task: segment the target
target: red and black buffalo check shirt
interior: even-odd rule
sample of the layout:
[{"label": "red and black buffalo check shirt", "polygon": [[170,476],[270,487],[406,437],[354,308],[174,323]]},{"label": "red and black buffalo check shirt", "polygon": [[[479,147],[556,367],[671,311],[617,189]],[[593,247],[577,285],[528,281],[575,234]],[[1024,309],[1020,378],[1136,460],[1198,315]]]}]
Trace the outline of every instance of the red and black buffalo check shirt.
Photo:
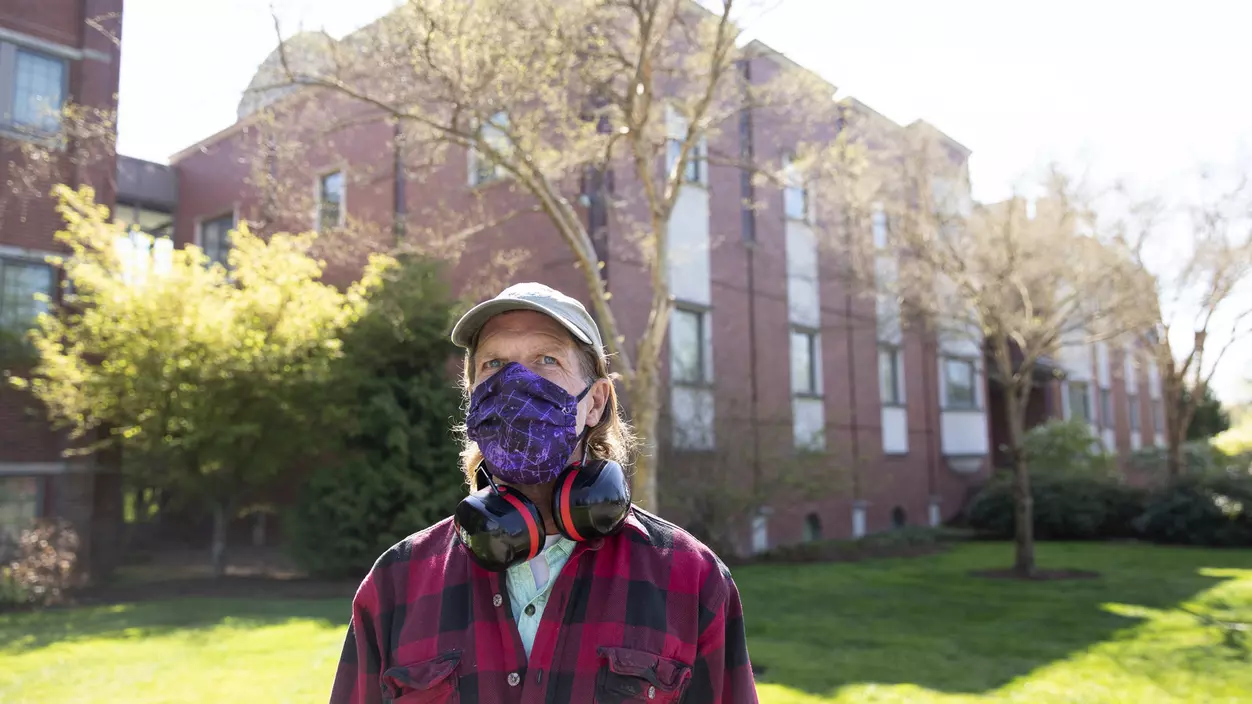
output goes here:
[{"label": "red and black buffalo check shirt", "polygon": [[726,567],[711,551],[681,529],[636,507],[632,510],[622,531],[613,537],[579,544],[555,580],[528,661],[512,615],[504,574],[488,572],[473,563],[448,520],[405,539],[382,555],[359,587],[331,697],[332,704],[459,702],[463,704],[560,704],[602,702],[685,702],[693,704],[744,704],[758,701],[747,649],[739,593]]}]

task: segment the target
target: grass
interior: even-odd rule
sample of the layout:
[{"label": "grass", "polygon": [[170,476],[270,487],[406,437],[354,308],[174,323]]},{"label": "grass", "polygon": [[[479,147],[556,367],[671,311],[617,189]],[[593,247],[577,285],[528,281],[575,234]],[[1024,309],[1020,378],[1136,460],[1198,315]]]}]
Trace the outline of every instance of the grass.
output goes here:
[{"label": "grass", "polygon": [[[764,704],[1059,702],[1252,702],[1252,656],[1224,640],[1223,622],[1252,621],[1252,551],[1217,551],[1129,545],[1040,545],[1041,566],[1100,570],[1101,579],[1066,582],[1024,583],[974,578],[969,571],[1003,566],[1011,551],[1004,544],[967,544],[947,553],[923,558],[843,564],[752,566],[735,570],[747,613],[749,642]],[[193,704],[212,701],[325,702],[341,645],[347,604],[344,599],[185,599],[0,616],[0,701],[10,704],[53,701]],[[1196,616],[1191,611],[1214,614],[1219,625]]]}]

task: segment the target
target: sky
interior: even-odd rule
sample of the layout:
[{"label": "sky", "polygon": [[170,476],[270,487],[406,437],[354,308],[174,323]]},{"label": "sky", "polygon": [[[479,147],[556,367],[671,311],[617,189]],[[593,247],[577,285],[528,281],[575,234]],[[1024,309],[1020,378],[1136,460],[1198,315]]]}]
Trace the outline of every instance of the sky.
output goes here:
[{"label": "sky", "polygon": [[[1235,0],[1192,0],[1186,3],[1138,0],[769,0],[769,8],[744,15],[748,32],[834,83],[840,95],[854,96],[900,124],[923,118],[972,150],[970,165],[974,199],[985,201],[1003,199],[1033,170],[1055,159],[1105,178],[1126,177],[1139,188],[1170,195],[1202,166],[1252,164],[1252,93],[1246,72],[1252,64],[1252,43],[1245,37],[1252,24],[1252,3]],[[119,114],[119,152],[157,162],[233,123],[238,100],[256,68],[276,45],[270,0],[126,0]],[[324,29],[337,37],[373,20],[395,4],[395,0],[273,0],[285,35],[297,29]],[[1252,399],[1252,341],[1231,352],[1214,382],[1220,396],[1228,400]]]}]

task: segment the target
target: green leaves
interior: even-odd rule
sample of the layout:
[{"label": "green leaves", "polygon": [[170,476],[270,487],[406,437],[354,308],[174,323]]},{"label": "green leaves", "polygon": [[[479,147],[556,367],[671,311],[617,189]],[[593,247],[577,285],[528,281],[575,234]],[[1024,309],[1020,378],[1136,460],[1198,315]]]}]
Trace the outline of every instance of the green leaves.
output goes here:
[{"label": "green leaves", "polygon": [[[153,239],[143,234],[131,235],[109,220],[107,210],[94,203],[91,189],[76,190],[56,188],[66,228],[56,235],[72,252],[62,264],[75,293],[51,314],[41,316],[32,337],[38,360],[29,380],[20,380],[46,405],[53,421],[89,450],[116,443],[133,456],[162,458],[166,470],[145,480],[166,488],[181,488],[221,500],[270,477],[298,458],[319,451],[329,434],[310,411],[325,400],[334,362],[342,356],[339,334],[363,311],[372,286],[362,282],[343,292],[321,281],[322,264],[309,254],[315,236],[279,233],[265,241],[242,226],[231,234],[230,269],[211,263],[196,246],[172,252],[165,261],[151,257]],[[364,279],[376,282],[392,262],[376,257]]]}]

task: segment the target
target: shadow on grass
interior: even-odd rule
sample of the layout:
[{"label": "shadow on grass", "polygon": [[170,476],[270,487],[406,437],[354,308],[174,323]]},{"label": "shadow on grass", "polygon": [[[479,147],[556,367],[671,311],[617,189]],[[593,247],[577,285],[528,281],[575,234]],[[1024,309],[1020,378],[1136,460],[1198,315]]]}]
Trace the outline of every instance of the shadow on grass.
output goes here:
[{"label": "shadow on grass", "polygon": [[[1074,656],[1101,642],[1131,638],[1126,629],[1142,624],[1148,612],[1168,611],[1227,580],[1247,576],[1238,571],[1252,569],[1252,551],[1206,550],[1127,544],[1040,544],[1040,567],[1099,571],[1098,579],[1040,582],[983,579],[971,575],[972,571],[1004,567],[1012,558],[1010,545],[975,543],[936,556],[855,564],[747,567],[734,572],[742,594],[752,660],[763,671],[758,681],[775,683],[821,696],[855,683],[912,684],[942,692],[967,694],[991,692],[1041,667]],[[1109,607],[1114,604],[1136,605],[1145,613]],[[1169,642],[1148,647],[1171,649]]]},{"label": "shadow on grass", "polygon": [[247,585],[217,585],[171,584],[142,600],[107,599],[112,603],[98,603],[34,611],[0,614],[0,656],[23,653],[61,642],[100,639],[135,639],[165,635],[176,632],[208,631],[221,626],[248,629],[282,624],[294,621],[311,621],[333,627],[346,626],[350,614],[352,591],[332,597],[322,592],[339,593],[342,589],[306,584],[294,590],[290,584],[271,584],[267,591],[263,581],[250,579]]}]

